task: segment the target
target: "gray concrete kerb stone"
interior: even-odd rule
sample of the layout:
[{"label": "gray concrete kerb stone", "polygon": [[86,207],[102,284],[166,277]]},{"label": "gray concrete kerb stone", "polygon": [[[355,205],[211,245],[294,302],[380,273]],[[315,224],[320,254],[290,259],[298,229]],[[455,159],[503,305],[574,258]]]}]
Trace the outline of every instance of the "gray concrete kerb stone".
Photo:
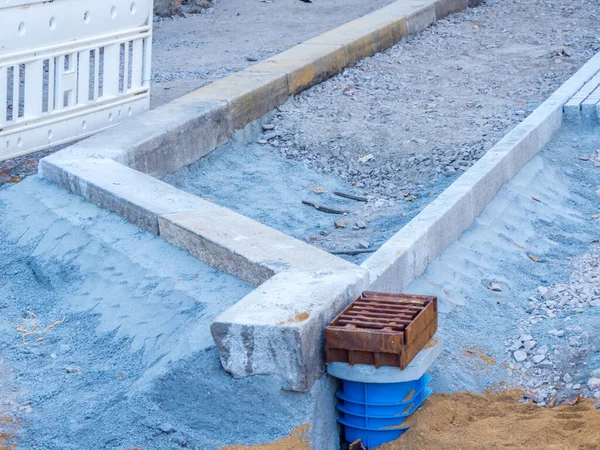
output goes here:
[{"label": "gray concrete kerb stone", "polygon": [[187,250],[193,255],[215,267],[234,274],[251,284],[256,285],[262,284],[275,274],[285,271],[349,270],[357,266],[340,258],[225,208],[213,206],[211,210],[202,209],[163,215],[159,218],[159,234],[168,241]]},{"label": "gray concrete kerb stone", "polygon": [[325,370],[324,359],[324,329],[337,314],[352,300],[365,290],[369,283],[367,271],[356,266],[352,269],[331,271],[288,271],[277,274],[215,319],[211,327],[213,338],[220,351],[223,367],[236,378],[259,374],[279,376],[284,382],[286,390],[307,391]]}]

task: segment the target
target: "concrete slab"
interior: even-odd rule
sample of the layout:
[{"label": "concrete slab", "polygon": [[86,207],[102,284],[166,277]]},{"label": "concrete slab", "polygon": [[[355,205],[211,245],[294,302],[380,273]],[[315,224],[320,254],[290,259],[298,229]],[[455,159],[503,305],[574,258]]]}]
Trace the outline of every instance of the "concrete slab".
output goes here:
[{"label": "concrete slab", "polygon": [[132,168],[157,177],[161,177],[195,161],[226,142],[232,134],[228,116],[227,103],[220,101],[201,101],[180,99],[130,119],[119,125],[89,138],[60,152],[76,155],[83,151],[88,155],[110,157]]},{"label": "concrete slab", "polygon": [[[407,17],[407,34],[415,34],[420,32],[432,25],[436,20],[436,4],[432,3],[421,7],[410,13]],[[443,4],[450,3],[450,1],[442,1]]]},{"label": "concrete slab", "polygon": [[436,20],[440,20],[449,15],[463,10],[468,7],[468,0],[438,0],[435,3]]},{"label": "concrete slab", "polygon": [[326,271],[288,271],[277,274],[215,319],[211,327],[213,338],[219,349],[223,367],[236,378],[254,375],[276,375],[284,381],[285,389],[305,392],[324,371],[324,328],[335,316],[368,286],[368,271],[357,267],[350,270]]},{"label": "concrete slab", "polygon": [[565,119],[571,121],[579,122],[582,118],[582,105],[589,95],[600,86],[600,73],[598,73],[583,85],[569,100],[564,106]]},{"label": "concrete slab", "polygon": [[396,383],[412,381],[419,379],[426,373],[443,350],[442,342],[438,340],[434,337],[430,342],[427,347],[420,351],[404,370],[394,367],[385,366],[378,368],[371,365],[358,364],[351,366],[347,363],[338,362],[327,364],[327,373],[332,376],[344,380],[365,383]]},{"label": "concrete slab", "polygon": [[473,213],[471,196],[472,186],[458,185],[452,185],[425,208],[415,219],[416,220],[415,227],[421,227],[427,231],[427,244],[428,260],[432,261],[443,252],[443,250],[461,235],[470,225],[475,217]]},{"label": "concrete slab", "polygon": [[360,266],[369,270],[371,282],[371,289],[386,292],[401,292],[417,275],[421,273],[429,263],[427,245],[427,230],[420,228],[415,222],[411,221],[384,244]]},{"label": "concrete slab", "polygon": [[600,103],[600,85],[582,102],[581,107],[581,113],[583,120],[592,123],[597,121],[597,117],[596,110],[598,103]]}]

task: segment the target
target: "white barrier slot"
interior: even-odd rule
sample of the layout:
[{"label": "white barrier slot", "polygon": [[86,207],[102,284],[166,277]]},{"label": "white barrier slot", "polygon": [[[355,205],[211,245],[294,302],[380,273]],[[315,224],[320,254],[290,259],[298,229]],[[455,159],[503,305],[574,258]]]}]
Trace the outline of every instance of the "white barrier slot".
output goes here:
[{"label": "white barrier slot", "polygon": [[42,0],[13,0],[0,3],[0,161],[85,137],[106,128],[116,125],[129,116],[142,113],[149,109],[149,94],[153,0],[55,0],[50,2]]}]

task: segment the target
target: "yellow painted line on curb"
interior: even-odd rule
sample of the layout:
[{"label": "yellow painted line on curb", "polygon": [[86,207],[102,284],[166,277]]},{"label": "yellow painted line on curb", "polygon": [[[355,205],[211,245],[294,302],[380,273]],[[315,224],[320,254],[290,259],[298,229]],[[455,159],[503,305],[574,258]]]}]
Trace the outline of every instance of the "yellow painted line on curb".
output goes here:
[{"label": "yellow painted line on curb", "polygon": [[396,44],[405,36],[421,31],[446,15],[466,8],[469,0],[399,0],[387,6],[322,34],[254,65],[249,68],[214,82],[182,97],[183,99],[200,101],[213,100],[225,101],[229,106],[230,121],[234,129],[240,129],[282,104],[291,96],[299,93],[338,74],[346,67],[351,66],[363,59],[386,50]]}]

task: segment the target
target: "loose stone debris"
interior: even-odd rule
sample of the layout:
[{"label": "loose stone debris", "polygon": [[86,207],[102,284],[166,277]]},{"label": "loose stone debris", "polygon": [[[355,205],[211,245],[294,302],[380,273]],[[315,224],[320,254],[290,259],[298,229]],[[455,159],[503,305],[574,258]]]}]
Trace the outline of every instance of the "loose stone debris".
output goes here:
[{"label": "loose stone debris", "polygon": [[561,283],[553,283],[548,286],[539,286],[534,294],[529,297],[529,305],[526,310],[526,315],[521,326],[525,329],[532,325],[539,324],[549,319],[562,317],[569,325],[561,329],[551,329],[546,332],[551,343],[538,346],[532,335],[523,334],[512,341],[505,342],[509,351],[513,352],[514,362],[509,362],[508,367],[518,385],[536,389],[541,395],[540,405],[557,395],[563,399],[575,393],[600,399],[600,364],[596,367],[586,367],[584,363],[589,349],[594,349],[597,338],[597,330],[585,329],[577,323],[577,316],[585,313],[587,309],[600,307],[600,247],[596,244],[592,250],[571,262],[573,271],[568,281]]}]

